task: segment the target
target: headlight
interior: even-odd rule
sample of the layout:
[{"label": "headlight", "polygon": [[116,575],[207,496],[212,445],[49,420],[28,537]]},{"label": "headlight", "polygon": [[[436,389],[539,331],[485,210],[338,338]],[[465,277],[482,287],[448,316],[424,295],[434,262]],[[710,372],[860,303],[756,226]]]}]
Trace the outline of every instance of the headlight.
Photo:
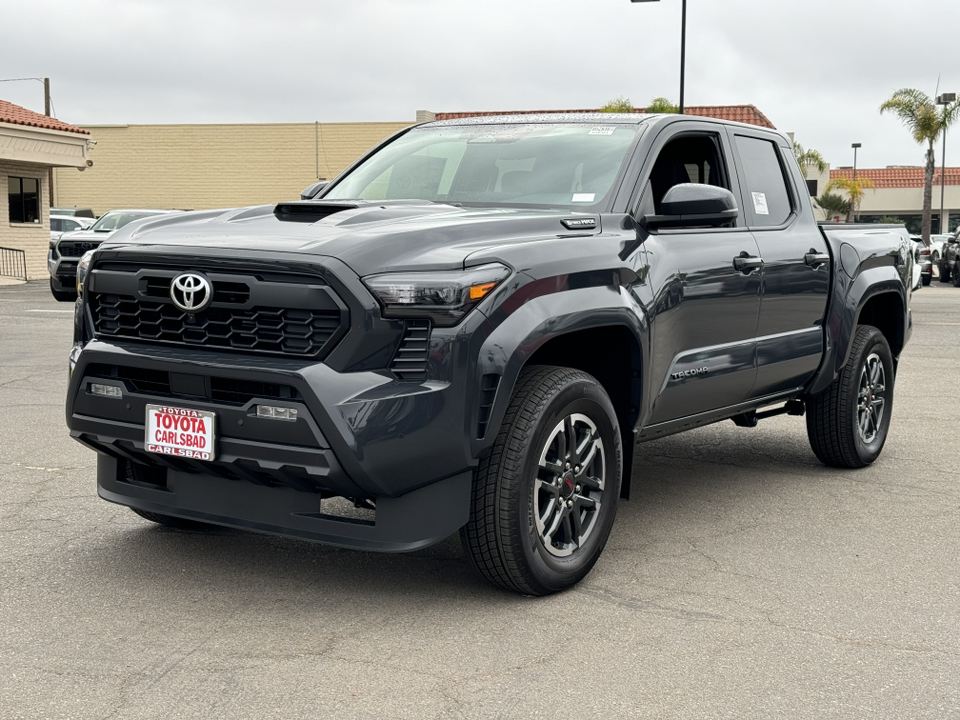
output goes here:
[{"label": "headlight", "polygon": [[93,249],[84,253],[79,262],[77,267],[76,286],[78,297],[82,296],[83,286],[88,269],[95,252]]},{"label": "headlight", "polygon": [[391,273],[368,276],[362,280],[383,305],[385,317],[394,318],[424,317],[432,319],[438,326],[451,326],[456,324],[499,285],[512,272],[506,266],[494,263],[462,271]]}]

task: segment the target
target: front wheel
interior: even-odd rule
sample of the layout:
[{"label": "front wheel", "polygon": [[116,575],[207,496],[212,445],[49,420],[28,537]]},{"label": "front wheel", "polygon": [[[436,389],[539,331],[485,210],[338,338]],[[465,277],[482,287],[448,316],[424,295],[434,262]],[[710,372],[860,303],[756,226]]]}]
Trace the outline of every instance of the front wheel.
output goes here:
[{"label": "front wheel", "polygon": [[877,328],[865,325],[859,327],[856,333],[848,362],[828,389],[808,400],[806,417],[808,436],[812,449],[820,461],[831,467],[860,468],[872,463],[880,454],[888,433],[893,402],[894,376],[892,353],[886,339]]},{"label": "front wheel", "polygon": [[955,264],[950,275],[951,280],[954,287],[960,287],[960,272],[958,272],[958,267],[960,267],[960,261],[955,263]]},{"label": "front wheel", "polygon": [[490,453],[481,460],[475,475],[470,518],[460,533],[465,552],[478,573],[494,585],[527,595],[547,595],[573,586],[589,573],[605,546],[614,521],[621,482],[623,455],[617,418],[610,399],[598,381],[582,371],[536,365],[521,372],[500,431]]},{"label": "front wheel", "polygon": [[945,262],[941,262],[938,267],[939,271],[939,281],[944,284],[950,280],[950,271],[949,266],[947,266]]}]

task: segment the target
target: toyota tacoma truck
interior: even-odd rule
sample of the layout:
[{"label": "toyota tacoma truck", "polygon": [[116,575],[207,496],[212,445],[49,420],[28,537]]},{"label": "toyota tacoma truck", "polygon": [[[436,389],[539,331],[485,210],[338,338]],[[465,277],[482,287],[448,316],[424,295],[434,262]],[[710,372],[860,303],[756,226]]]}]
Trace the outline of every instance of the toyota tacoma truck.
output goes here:
[{"label": "toyota tacoma truck", "polygon": [[728,419],[745,428],[776,414],[803,416],[815,456],[831,467],[862,468],[878,458],[890,427],[897,360],[911,333],[910,287],[914,252],[903,227],[818,225],[787,138],[764,128],[680,115],[586,114],[475,118],[427,123],[403,130],[369,152],[308,201],[165,216],[131,223],[81,259],[66,414],[71,436],[97,452],[98,495],[159,524],[184,527],[228,526],[366,550],[397,552],[423,548],[459,531],[466,556],[482,577],[502,588],[533,596],[557,592],[578,583],[598,560],[611,531],[619,499],[629,497],[634,444]]}]

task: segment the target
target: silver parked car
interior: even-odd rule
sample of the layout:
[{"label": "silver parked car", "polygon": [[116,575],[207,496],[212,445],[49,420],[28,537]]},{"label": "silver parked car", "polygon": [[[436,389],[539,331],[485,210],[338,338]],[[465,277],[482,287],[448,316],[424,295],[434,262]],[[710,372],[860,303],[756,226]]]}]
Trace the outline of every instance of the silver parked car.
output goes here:
[{"label": "silver parked car", "polygon": [[56,239],[51,238],[47,261],[50,278],[50,287],[52,295],[59,301],[73,301],[76,297],[76,276],[78,262],[85,252],[96,248],[107,238],[117,230],[134,221],[153,216],[175,211],[148,209],[126,209],[107,212],[87,229],[60,234]]}]

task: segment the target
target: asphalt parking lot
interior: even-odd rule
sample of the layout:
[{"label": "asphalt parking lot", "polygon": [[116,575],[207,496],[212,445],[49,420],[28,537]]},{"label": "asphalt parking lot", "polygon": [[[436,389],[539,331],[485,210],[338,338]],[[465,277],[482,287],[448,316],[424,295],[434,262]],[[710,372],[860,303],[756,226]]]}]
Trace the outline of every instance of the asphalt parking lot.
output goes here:
[{"label": "asphalt parking lot", "polygon": [[394,556],[355,552],[229,530],[202,533],[165,530],[96,497],[94,454],[70,439],[63,419],[67,353],[71,343],[71,305],[54,303],[44,282],[0,288],[0,718],[738,718],[960,718],[960,480],[956,436],[960,413],[955,381],[960,357],[960,290],[936,282],[914,295],[914,334],[901,359],[891,433],[881,460],[861,471],[834,471],[819,464],[808,447],[803,420],[779,416],[746,430],[727,422],[638,447],[634,499],[623,504],[605,554],[585,583],[561,595],[542,599],[521,598],[487,587],[470,572],[456,537],[421,552]]}]

